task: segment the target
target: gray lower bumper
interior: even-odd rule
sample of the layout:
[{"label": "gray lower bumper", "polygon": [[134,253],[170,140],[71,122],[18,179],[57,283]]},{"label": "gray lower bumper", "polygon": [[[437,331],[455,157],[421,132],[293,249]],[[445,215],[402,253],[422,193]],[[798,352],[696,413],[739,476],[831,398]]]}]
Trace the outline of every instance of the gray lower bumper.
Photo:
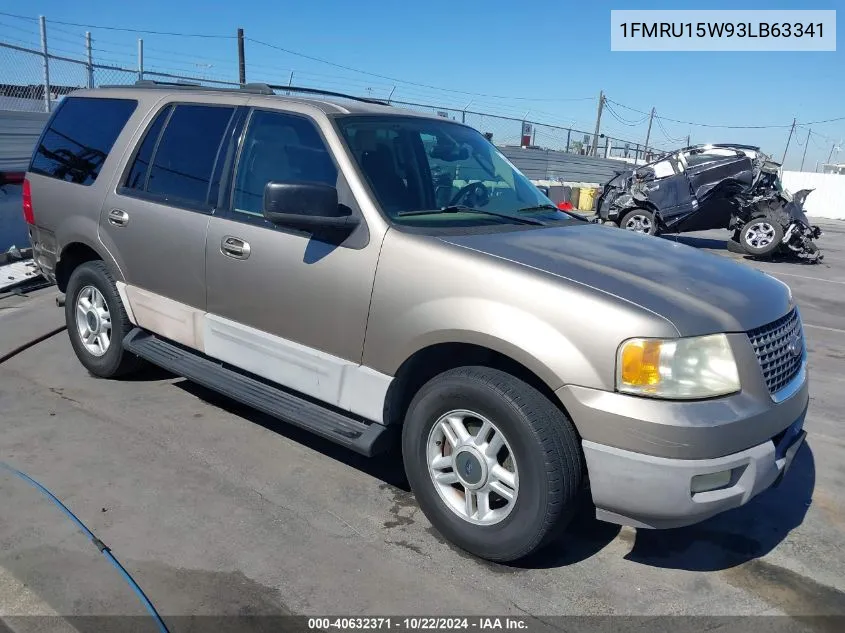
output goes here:
[{"label": "gray lower bumper", "polygon": [[[661,529],[679,527],[696,523],[722,512],[742,505],[777,482],[788,469],[805,437],[802,415],[779,439],[777,447],[772,440],[734,454],[712,459],[690,460],[655,457],[606,446],[585,440],[583,446],[589,473],[591,489],[598,519],[630,526]],[[723,489],[692,493],[692,477],[728,470],[734,472],[730,484]]]}]

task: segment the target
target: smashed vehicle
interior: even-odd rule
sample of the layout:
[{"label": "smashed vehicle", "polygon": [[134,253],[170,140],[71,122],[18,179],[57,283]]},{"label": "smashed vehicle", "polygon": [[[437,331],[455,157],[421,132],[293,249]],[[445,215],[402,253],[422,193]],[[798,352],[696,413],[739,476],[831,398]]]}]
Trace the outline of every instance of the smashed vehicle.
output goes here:
[{"label": "smashed vehicle", "polygon": [[723,228],[734,231],[727,248],[732,251],[759,257],[772,255],[778,252],[792,253],[811,262],[823,259],[814,240],[821,236],[820,228],[810,225],[802,206],[812,190],[802,190],[792,195],[783,188],[779,176],[779,165],[755,147],[739,145],[698,145],[669,153],[648,164],[620,172],[605,185],[597,203],[597,222],[652,235],[662,232],[677,233]]}]

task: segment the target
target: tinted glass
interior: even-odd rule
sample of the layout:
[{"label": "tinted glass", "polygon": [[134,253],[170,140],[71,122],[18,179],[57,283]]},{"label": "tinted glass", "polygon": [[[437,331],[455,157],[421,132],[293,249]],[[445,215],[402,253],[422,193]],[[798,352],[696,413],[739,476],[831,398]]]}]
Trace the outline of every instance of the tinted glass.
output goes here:
[{"label": "tinted glass", "polygon": [[166,107],[157,116],[147,131],[125,182],[125,186],[130,189],[143,190],[146,184],[148,169],[152,155],[159,137],[162,128],[170,110],[170,107]]},{"label": "tinted glass", "polygon": [[[336,118],[343,136],[382,209],[391,220],[402,224],[420,226],[469,226],[516,222],[490,214],[528,214],[541,221],[560,221],[573,219],[568,215],[557,210],[548,198],[511,164],[499,150],[476,130],[441,119],[397,116],[360,116],[353,115]],[[449,213],[437,213],[446,207]]]},{"label": "tinted glass", "polygon": [[224,107],[193,105],[177,105],[162,135],[150,169],[147,192],[159,195],[168,201],[187,203],[193,205],[204,205],[207,199],[209,184],[221,141],[233,112],[234,107]]},{"label": "tinted glass", "polygon": [[44,133],[35,152],[29,170],[36,173],[84,185],[91,185],[96,179],[117,138],[138,104],[136,100],[66,97],[61,103],[49,127]]},{"label": "tinted glass", "polygon": [[338,171],[314,124],[303,117],[257,110],[252,115],[244,142],[235,182],[233,207],[237,211],[258,215],[262,214],[264,186],[270,181],[301,182],[312,182],[337,186]]}]

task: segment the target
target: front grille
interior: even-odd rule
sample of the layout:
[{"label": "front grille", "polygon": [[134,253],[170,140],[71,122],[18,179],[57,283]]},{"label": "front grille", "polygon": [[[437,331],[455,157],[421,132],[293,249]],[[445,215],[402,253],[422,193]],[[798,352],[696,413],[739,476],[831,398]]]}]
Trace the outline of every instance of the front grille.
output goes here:
[{"label": "front grille", "polygon": [[748,332],[749,339],[754,349],[770,393],[775,394],[785,386],[800,371],[804,349],[804,339],[800,319],[797,311],[793,309],[790,313],[771,323]]}]

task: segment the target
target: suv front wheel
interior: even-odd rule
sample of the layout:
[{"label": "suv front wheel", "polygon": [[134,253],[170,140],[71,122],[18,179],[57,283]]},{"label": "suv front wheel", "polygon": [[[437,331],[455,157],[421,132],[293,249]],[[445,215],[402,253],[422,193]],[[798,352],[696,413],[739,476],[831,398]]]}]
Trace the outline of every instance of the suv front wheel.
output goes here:
[{"label": "suv front wheel", "polygon": [[502,371],[484,367],[465,367],[447,371],[429,381],[415,396],[407,413],[403,430],[403,456],[408,479],[424,514],[445,537],[462,548],[485,559],[503,562],[517,560],[540,548],[562,532],[572,515],[581,487],[583,464],[577,434],[570,420],[541,393],[526,383]]},{"label": "suv front wheel", "polygon": [[88,371],[98,377],[110,378],[126,374],[138,368],[144,361],[123,349],[123,337],[133,328],[117,291],[116,284],[103,261],[89,261],[78,266],[71,274],[66,291],[65,304],[65,314],[68,333],[73,348],[79,360]]}]

